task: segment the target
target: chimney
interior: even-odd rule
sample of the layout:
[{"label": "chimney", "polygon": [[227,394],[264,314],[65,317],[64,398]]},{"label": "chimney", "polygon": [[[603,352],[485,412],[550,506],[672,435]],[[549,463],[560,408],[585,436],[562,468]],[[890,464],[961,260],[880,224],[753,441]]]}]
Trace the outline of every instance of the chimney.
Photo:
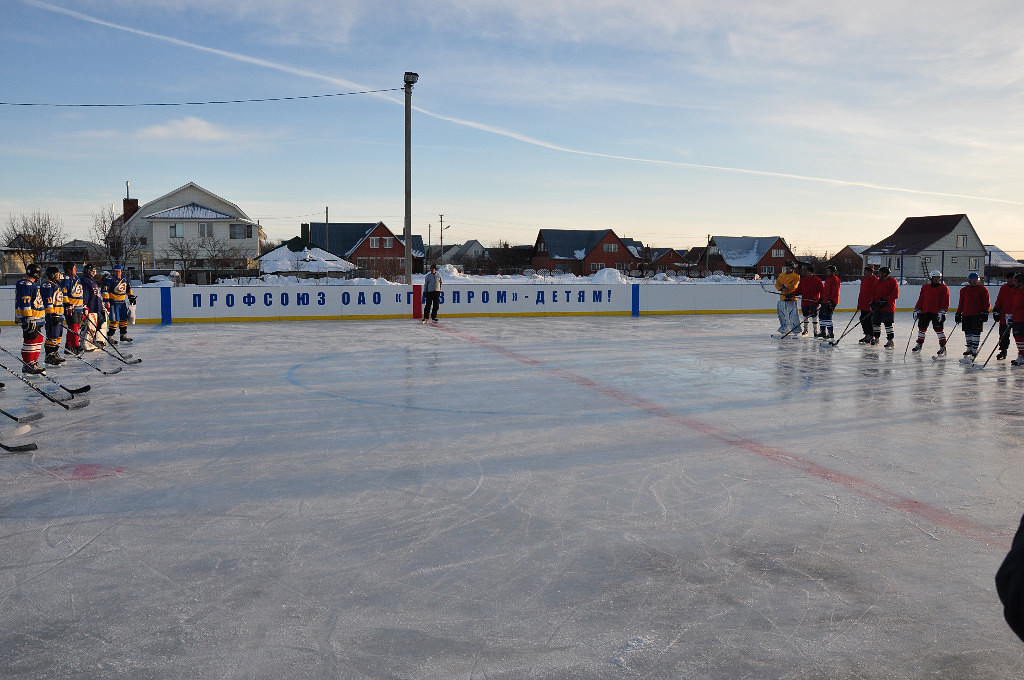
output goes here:
[{"label": "chimney", "polygon": [[139,203],[138,199],[126,198],[123,201],[123,214],[122,218],[125,223],[139,210]]}]

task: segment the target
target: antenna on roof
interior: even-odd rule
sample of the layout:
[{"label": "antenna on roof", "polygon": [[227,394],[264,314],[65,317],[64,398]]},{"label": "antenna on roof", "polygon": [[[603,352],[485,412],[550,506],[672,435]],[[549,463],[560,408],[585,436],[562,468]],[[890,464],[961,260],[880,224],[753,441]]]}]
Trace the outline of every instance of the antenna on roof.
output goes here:
[{"label": "antenna on roof", "polygon": [[130,182],[126,180],[126,198],[130,200]]}]

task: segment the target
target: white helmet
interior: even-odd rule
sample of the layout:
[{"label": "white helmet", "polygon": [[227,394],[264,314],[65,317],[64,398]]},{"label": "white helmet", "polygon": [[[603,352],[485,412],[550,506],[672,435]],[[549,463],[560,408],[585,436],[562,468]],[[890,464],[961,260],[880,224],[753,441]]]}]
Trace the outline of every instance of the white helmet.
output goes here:
[{"label": "white helmet", "polygon": [[943,276],[941,271],[937,270],[932,270],[929,276],[932,278],[938,277],[940,278]]}]

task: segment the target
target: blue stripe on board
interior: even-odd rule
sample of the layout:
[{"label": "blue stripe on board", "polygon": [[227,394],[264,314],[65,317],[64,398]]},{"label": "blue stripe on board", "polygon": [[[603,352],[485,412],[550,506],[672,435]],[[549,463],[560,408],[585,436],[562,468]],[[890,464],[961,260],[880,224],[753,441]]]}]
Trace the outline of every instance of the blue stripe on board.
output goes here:
[{"label": "blue stripe on board", "polygon": [[161,325],[168,325],[172,323],[171,294],[171,289],[168,287],[160,288],[161,318]]},{"label": "blue stripe on board", "polygon": [[632,292],[632,317],[640,317],[640,284],[631,284]]}]

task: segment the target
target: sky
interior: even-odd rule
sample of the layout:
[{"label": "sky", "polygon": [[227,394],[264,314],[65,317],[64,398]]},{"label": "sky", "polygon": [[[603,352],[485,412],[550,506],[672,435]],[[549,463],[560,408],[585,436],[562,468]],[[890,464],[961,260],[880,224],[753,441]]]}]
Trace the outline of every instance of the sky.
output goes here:
[{"label": "sky", "polygon": [[443,214],[445,242],[533,244],[540,228],[605,229],[656,247],[689,248],[714,235],[782,235],[797,253],[831,254],[848,244],[871,245],[894,231],[907,216],[967,213],[983,241],[1024,259],[1024,44],[1024,4],[1017,2],[859,2],[676,0],[646,3],[633,0],[443,0],[424,4],[383,0],[3,0],[0,17],[0,219],[40,211],[60,217],[69,236],[86,239],[94,216],[129,193],[143,204],[192,181],[237,205],[275,241],[298,235],[302,221],[383,222],[400,234],[404,221],[404,72],[420,74],[412,94],[412,230],[436,244]]}]

